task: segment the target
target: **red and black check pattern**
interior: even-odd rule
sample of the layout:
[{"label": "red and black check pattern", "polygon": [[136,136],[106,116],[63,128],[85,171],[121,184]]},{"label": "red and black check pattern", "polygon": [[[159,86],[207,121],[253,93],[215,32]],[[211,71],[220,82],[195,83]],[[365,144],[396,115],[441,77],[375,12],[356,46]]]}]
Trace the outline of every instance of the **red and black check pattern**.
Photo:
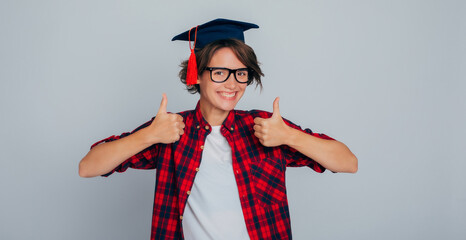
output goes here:
[{"label": "red and black check pattern", "polygon": [[[291,229],[285,182],[285,171],[287,166],[292,167],[308,166],[318,172],[326,170],[318,163],[294,149],[287,146],[273,147],[264,147],[254,135],[254,117],[270,118],[271,113],[258,110],[244,111],[234,110],[229,113],[221,128],[221,133],[227,140],[232,150],[232,162],[245,222],[251,239],[291,239]],[[200,163],[205,139],[212,129],[202,116],[198,103],[196,109],[179,113],[183,118],[186,126],[185,131],[180,140],[172,144],[156,144],[138,153],[125,161],[112,171],[103,176],[108,176],[114,172],[124,172],[128,167],[140,169],[157,169],[152,225],[151,239],[184,239],[181,227],[182,216],[189,194],[187,193],[191,188]],[[100,143],[116,140],[129,135],[147,126],[152,122],[153,118],[133,131],[133,132],[107,138],[93,144],[91,148]],[[326,135],[314,133],[309,129],[303,130],[298,126],[286,120],[287,125],[319,138],[333,140]]]}]

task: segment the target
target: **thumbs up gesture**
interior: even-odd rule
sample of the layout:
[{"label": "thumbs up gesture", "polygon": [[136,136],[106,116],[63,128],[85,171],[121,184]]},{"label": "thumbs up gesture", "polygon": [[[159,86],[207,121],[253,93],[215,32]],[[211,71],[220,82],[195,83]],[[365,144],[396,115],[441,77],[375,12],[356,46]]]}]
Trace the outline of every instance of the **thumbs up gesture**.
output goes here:
[{"label": "thumbs up gesture", "polygon": [[279,146],[286,143],[290,135],[290,131],[292,128],[287,125],[283,120],[280,114],[279,107],[279,96],[273,101],[273,113],[271,117],[267,119],[262,118],[258,117],[254,119],[255,126],[253,127],[255,132],[254,135],[258,138],[262,145],[269,147]]},{"label": "thumbs up gesture", "polygon": [[154,144],[157,143],[164,143],[166,144],[173,143],[179,140],[181,135],[183,135],[185,125],[182,118],[180,114],[167,113],[167,98],[164,92],[162,99],[158,112],[155,118],[152,122],[147,128],[150,141]]}]

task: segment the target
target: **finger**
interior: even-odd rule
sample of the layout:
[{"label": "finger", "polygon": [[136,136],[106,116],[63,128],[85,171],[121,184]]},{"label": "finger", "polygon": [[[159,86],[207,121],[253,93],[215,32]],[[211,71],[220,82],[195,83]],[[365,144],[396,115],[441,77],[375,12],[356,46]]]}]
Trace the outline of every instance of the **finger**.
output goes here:
[{"label": "finger", "polygon": [[263,135],[263,134],[259,132],[255,132],[254,134],[257,138],[262,139]]},{"label": "finger", "polygon": [[180,120],[180,116],[176,114],[170,113],[168,113],[170,118],[170,120],[171,120],[178,123],[183,122],[181,121]]},{"label": "finger", "polygon": [[259,117],[255,117],[257,118],[254,118],[254,123],[258,125],[262,124],[262,123],[264,119]]},{"label": "finger", "polygon": [[260,143],[265,146],[264,140],[260,139],[259,138]]},{"label": "finger", "polygon": [[279,105],[279,97],[276,97],[273,103],[273,112],[272,117],[278,117],[280,116]]},{"label": "finger", "polygon": [[165,93],[162,94],[162,99],[161,104],[158,111],[158,114],[163,113],[167,113],[167,98]]},{"label": "finger", "polygon": [[182,123],[178,124],[177,123],[177,127],[178,131],[183,131],[184,129],[184,124]]},{"label": "finger", "polygon": [[183,121],[183,117],[181,115],[177,114],[176,113],[177,119],[177,120],[182,121]]},{"label": "finger", "polygon": [[253,129],[254,129],[255,132],[257,132],[261,131],[262,127],[263,126],[258,125],[254,125]]}]

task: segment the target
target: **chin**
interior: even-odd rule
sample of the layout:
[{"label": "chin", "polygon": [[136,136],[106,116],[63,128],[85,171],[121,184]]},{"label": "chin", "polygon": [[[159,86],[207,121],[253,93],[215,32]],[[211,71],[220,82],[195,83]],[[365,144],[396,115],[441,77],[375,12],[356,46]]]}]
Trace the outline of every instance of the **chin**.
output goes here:
[{"label": "chin", "polygon": [[236,106],[237,102],[233,102],[235,103],[229,103],[219,104],[218,103],[217,108],[222,110],[225,111],[229,111],[233,110]]}]

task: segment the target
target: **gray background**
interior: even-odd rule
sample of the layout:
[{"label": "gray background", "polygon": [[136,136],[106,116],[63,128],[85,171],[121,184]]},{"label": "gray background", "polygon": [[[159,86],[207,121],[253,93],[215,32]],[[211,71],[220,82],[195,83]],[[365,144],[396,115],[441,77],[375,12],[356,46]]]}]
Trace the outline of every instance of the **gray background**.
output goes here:
[{"label": "gray background", "polygon": [[132,130],[149,119],[158,111],[162,92],[168,93],[168,111],[175,112],[194,108],[198,96],[188,94],[177,78],[178,64],[189,55],[188,44],[181,42],[170,42],[171,37],[195,25],[220,17],[257,23],[262,28],[246,32],[246,42],[255,49],[266,75],[262,92],[250,86],[237,108],[272,110],[273,98],[281,96],[280,109],[283,116],[302,126],[327,134],[347,144],[359,159],[359,172],[355,174],[318,174],[307,168],[287,169],[287,184],[294,239],[465,239],[466,207],[465,145],[466,9],[465,1],[275,1],[117,1],[24,1],[2,0],[0,4],[0,122],[0,190],[0,239],[149,239],[150,231],[155,171],[132,170],[106,178],[82,179],[78,177],[78,163],[94,142],[108,136]]}]

